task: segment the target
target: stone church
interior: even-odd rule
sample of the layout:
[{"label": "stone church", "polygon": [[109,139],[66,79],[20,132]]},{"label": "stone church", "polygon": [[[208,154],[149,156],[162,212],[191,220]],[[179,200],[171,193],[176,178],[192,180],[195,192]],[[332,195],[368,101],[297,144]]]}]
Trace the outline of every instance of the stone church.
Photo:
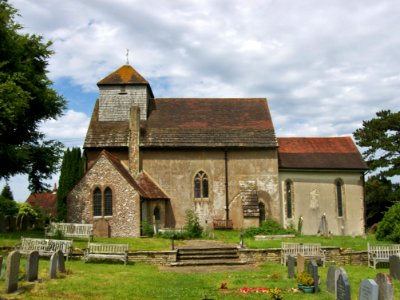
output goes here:
[{"label": "stone church", "polygon": [[323,221],[324,229],[335,235],[360,235],[364,233],[364,172],[367,168],[351,137],[277,138],[266,98],[155,98],[150,84],[130,65],[124,65],[98,82],[99,96],[94,108],[84,144],[87,161],[86,173],[70,192],[67,199],[68,222],[93,223],[96,236],[127,236],[136,237],[141,235],[141,224],[144,220],[158,228],[182,228],[185,223],[186,210],[192,210],[197,214],[203,227],[210,228],[244,228],[258,225],[265,219],[274,219],[286,227],[297,226],[299,219],[303,220],[303,234],[317,234]]}]

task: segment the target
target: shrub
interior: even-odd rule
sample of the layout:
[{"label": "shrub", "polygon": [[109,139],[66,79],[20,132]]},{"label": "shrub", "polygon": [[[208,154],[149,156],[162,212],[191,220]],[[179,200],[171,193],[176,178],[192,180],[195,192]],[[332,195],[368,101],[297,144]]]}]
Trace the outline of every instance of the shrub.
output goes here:
[{"label": "shrub", "polygon": [[306,286],[312,286],[314,283],[314,281],[310,274],[304,271],[299,274],[298,274],[296,278],[297,282]]},{"label": "shrub", "polygon": [[265,235],[284,234],[293,234],[297,231],[293,228],[284,229],[279,223],[271,219],[268,219],[262,223],[260,227],[250,227],[246,229],[245,228],[244,235],[246,237],[253,237],[256,235]]},{"label": "shrub", "polygon": [[189,238],[197,238],[202,236],[203,229],[200,224],[199,219],[199,218],[195,212],[191,210],[187,210],[186,213],[186,223],[184,227],[185,231],[186,231]]},{"label": "shrub", "polygon": [[180,231],[170,230],[166,230],[168,231],[160,232],[159,231],[158,236],[162,238],[169,239],[182,240],[188,237],[187,232],[185,231]]},{"label": "shrub", "polygon": [[143,220],[141,224],[142,235],[152,237],[154,235],[154,231],[153,227],[147,220]]},{"label": "shrub", "polygon": [[391,206],[385,214],[382,220],[378,225],[376,233],[376,240],[385,240],[392,241],[396,243],[400,243],[400,201]]}]

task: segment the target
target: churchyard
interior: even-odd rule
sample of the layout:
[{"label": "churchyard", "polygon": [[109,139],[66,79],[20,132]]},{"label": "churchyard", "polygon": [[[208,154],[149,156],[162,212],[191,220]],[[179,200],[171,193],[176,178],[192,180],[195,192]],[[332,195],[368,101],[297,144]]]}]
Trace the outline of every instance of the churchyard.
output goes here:
[{"label": "churchyard", "polygon": [[[332,263],[328,261],[326,267],[318,266],[317,270],[320,281],[318,294],[306,294],[298,290],[297,279],[289,274],[297,273],[297,267],[284,266],[277,262],[259,262],[253,265],[205,267],[173,267],[130,261],[125,267],[123,263],[109,261],[84,263],[79,255],[65,262],[66,272],[53,271],[56,266],[51,267],[51,259],[40,257],[39,262],[37,281],[31,282],[26,279],[26,255],[21,256],[18,277],[18,290],[24,292],[20,294],[5,294],[6,277],[5,273],[7,256],[11,249],[19,243],[21,236],[43,237],[43,232],[31,232],[0,233],[3,260],[0,284],[0,298],[13,299],[171,299],[273,299],[266,291],[278,288],[284,299],[335,299],[334,293],[328,291],[327,281],[332,285],[333,280],[327,280],[333,273]],[[380,266],[376,269],[366,267],[366,265],[337,265],[345,270],[350,288],[351,299],[358,299],[361,283],[367,294],[375,291],[370,289],[368,279],[376,279],[378,273],[390,273],[387,265]],[[366,251],[367,242],[376,243],[373,236],[363,237],[330,237],[302,236],[283,240],[287,242],[312,243],[318,242],[324,245],[351,248],[357,251]],[[154,251],[171,250],[171,240],[159,238],[95,238],[95,243],[128,243],[130,253],[141,250]],[[266,240],[258,241],[249,238],[244,240],[246,248],[255,248],[262,249],[280,247],[282,240]],[[239,244],[239,231],[213,231],[214,238],[224,242]],[[393,299],[400,299],[400,280],[392,279]],[[74,240],[74,253],[79,253],[88,243],[84,240]],[[174,247],[183,246],[188,241],[175,241]],[[378,275],[382,280],[386,280],[385,275]]]}]

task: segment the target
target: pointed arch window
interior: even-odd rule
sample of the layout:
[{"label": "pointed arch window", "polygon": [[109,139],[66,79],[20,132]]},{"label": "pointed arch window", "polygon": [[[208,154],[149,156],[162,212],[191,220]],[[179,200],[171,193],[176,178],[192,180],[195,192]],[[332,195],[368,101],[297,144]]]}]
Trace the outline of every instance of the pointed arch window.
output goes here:
[{"label": "pointed arch window", "polygon": [[285,185],[286,183],[286,217],[289,219],[291,219],[293,215],[293,208],[292,210],[293,202],[293,184],[291,180],[286,180]]},{"label": "pointed arch window", "polygon": [[107,187],[104,192],[104,215],[107,216],[112,216],[112,192],[111,188]]},{"label": "pointed arch window", "polygon": [[206,173],[202,171],[201,171],[197,173],[194,180],[194,194],[195,198],[208,198],[209,194],[209,190],[208,186],[209,182],[208,181],[208,177]]},{"label": "pointed arch window", "polygon": [[99,187],[95,188],[95,189],[93,193],[93,216],[96,217],[108,216],[112,216],[113,212],[112,206],[113,200],[113,195],[112,190],[110,187],[106,187],[106,188],[103,193]]},{"label": "pointed arch window", "polygon": [[338,217],[343,217],[343,182],[341,179],[337,179],[335,182],[336,187],[336,191],[337,209],[337,213]]},{"label": "pointed arch window", "polygon": [[160,209],[157,205],[154,209],[154,217],[156,221],[160,221],[161,217],[160,213]]},{"label": "pointed arch window", "polygon": [[93,216],[102,216],[102,197],[101,190],[98,188],[97,187],[93,193]]}]

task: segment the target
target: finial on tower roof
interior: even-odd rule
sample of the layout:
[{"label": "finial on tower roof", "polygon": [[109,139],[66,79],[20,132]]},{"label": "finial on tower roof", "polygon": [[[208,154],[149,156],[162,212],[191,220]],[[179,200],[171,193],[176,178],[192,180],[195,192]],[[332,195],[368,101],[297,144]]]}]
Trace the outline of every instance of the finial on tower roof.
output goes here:
[{"label": "finial on tower roof", "polygon": [[126,49],[126,65],[129,65],[129,49]]}]

